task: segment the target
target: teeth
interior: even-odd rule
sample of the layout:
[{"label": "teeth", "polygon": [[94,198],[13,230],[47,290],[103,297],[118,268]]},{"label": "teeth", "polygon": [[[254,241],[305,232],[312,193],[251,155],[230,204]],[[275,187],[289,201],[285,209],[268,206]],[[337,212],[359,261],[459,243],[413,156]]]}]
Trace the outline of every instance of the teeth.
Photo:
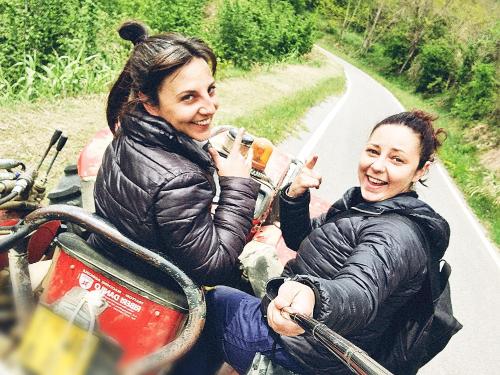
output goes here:
[{"label": "teeth", "polygon": [[379,185],[385,185],[386,183],[387,182],[371,177],[372,176],[367,176],[368,179],[371,183]]},{"label": "teeth", "polygon": [[197,121],[193,121],[195,124],[205,126],[210,124],[210,119],[203,119],[205,120]]}]

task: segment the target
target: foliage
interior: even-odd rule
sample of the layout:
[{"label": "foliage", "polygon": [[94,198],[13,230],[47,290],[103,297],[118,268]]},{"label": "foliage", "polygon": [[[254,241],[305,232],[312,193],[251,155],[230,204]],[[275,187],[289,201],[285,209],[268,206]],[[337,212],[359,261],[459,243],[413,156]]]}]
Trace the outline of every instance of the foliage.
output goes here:
[{"label": "foliage", "polygon": [[77,55],[82,49],[90,55],[95,49],[97,28],[95,24],[100,18],[94,1],[88,0],[0,0],[1,17],[0,64],[6,71],[7,76],[13,82],[21,78],[24,71],[22,65],[17,63],[25,60],[27,55],[37,55],[37,68],[57,59],[54,50],[59,55]]},{"label": "foliage", "polygon": [[313,43],[313,25],[310,17],[295,14],[295,9],[287,2],[281,1],[253,0],[226,0],[219,10],[216,37],[214,42],[219,57],[225,60],[231,60],[237,67],[247,68],[258,62],[270,62],[281,61],[294,56],[298,56],[310,51]]},{"label": "foliage", "polygon": [[21,73],[17,81],[12,82],[6,77],[5,70],[0,67],[0,102],[19,101],[30,101],[40,98],[48,99],[97,92],[107,85],[115,75],[113,70],[105,63],[99,55],[84,57],[83,48],[76,57],[62,56],[55,55],[50,63],[40,66],[37,54],[25,55],[24,60],[19,62],[15,66]]},{"label": "foliage", "polygon": [[409,53],[410,41],[408,37],[408,31],[406,27],[399,27],[394,29],[387,33],[383,40],[384,55],[388,57],[391,61],[391,72],[397,72],[402,67]]},{"label": "foliage", "polygon": [[165,0],[161,1],[143,0],[139,2],[134,0],[122,0],[119,8],[121,19],[128,19],[132,18],[142,20],[146,22],[150,28],[156,32],[167,32],[174,31],[189,35],[197,35],[200,31],[203,18],[203,10],[208,0]]},{"label": "foliage", "polygon": [[451,81],[456,77],[457,71],[457,66],[453,44],[446,40],[442,39],[438,40],[434,40],[424,45],[418,59],[419,68],[416,80],[416,90],[419,92],[440,93],[447,89]]},{"label": "foliage", "polygon": [[442,106],[465,119],[475,121],[484,120],[492,126],[499,122],[500,110],[494,103],[497,97],[494,93],[498,88],[498,81],[480,63],[495,67],[499,65],[498,42],[500,38],[500,22],[495,16],[500,8],[500,3],[490,0],[455,2],[432,0],[399,1],[395,0],[321,0],[317,8],[322,17],[322,30],[329,33],[336,41],[337,46],[352,56],[360,57],[364,62],[371,64],[387,77],[399,76],[398,81],[406,81],[404,85],[411,85],[415,91],[423,93],[428,97],[440,102]]},{"label": "foliage", "polygon": [[[307,11],[311,11],[315,10],[318,6],[320,2],[320,0],[287,0],[293,7],[294,8],[296,13],[298,14],[303,13]],[[267,0],[270,1],[272,0]]]},{"label": "foliage", "polygon": [[[297,57],[311,50],[313,41],[313,20],[309,13],[318,5],[319,0],[220,0],[214,14],[207,14],[207,5],[213,6],[215,2],[207,0],[165,0],[160,2],[151,0],[102,0],[98,2],[91,0],[0,0],[0,85],[4,90],[0,95],[1,101],[32,100],[46,96],[73,95],[94,90],[103,91],[117,73],[130,50],[130,44],[121,40],[116,33],[117,27],[125,20],[135,19],[143,22],[150,28],[152,33],[174,31],[202,37],[215,46],[223,60],[222,66],[248,67],[256,63],[270,63]],[[93,72],[107,72],[100,79]],[[58,85],[54,84],[55,77],[64,81]],[[216,29],[208,28],[215,23]],[[213,16],[221,18],[213,21]]]},{"label": "foliage", "polygon": [[495,66],[493,64],[479,63],[473,66],[470,81],[462,87],[460,89],[453,106],[453,113],[462,118],[468,120],[478,120],[490,116],[494,113],[498,95],[498,82],[496,76]]}]

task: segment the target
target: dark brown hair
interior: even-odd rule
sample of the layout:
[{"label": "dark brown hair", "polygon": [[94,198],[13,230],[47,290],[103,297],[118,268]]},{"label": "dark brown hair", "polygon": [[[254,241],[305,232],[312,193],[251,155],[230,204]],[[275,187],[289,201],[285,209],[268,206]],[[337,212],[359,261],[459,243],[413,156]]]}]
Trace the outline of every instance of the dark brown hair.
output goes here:
[{"label": "dark brown hair", "polygon": [[434,129],[433,121],[435,121],[438,117],[420,110],[413,110],[409,112],[403,112],[387,117],[374,126],[370,135],[379,127],[383,125],[402,125],[409,128],[420,137],[420,154],[419,163],[417,168],[420,169],[424,166],[427,161],[433,162],[435,157],[436,152],[446,138],[446,132],[443,128]]},{"label": "dark brown hair", "polygon": [[121,73],[111,89],[108,98],[106,113],[108,125],[113,133],[115,132],[116,124],[123,112],[141,102],[138,96],[139,92],[145,95],[149,103],[158,106],[158,91],[164,79],[195,58],[202,58],[211,66],[212,74],[216,73],[216,57],[212,50],[200,39],[185,36],[175,33],[166,33],[152,36],[148,36],[145,26],[135,21],[123,23],[118,32],[123,39],[130,41],[134,44],[133,50]]}]

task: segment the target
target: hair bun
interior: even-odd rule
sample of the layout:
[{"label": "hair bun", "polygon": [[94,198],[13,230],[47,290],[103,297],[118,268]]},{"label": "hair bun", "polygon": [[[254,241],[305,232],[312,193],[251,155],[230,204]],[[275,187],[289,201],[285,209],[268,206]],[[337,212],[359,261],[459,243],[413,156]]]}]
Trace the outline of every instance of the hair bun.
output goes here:
[{"label": "hair bun", "polygon": [[125,40],[131,41],[134,45],[134,46],[143,41],[147,38],[147,32],[146,27],[142,24],[136,21],[129,21],[122,24],[119,29],[118,32],[121,38]]}]

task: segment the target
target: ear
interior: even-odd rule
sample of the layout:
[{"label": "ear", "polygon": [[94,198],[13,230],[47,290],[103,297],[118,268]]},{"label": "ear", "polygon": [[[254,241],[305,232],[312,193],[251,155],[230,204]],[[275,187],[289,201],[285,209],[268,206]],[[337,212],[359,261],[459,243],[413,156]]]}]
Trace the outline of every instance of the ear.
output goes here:
[{"label": "ear", "polygon": [[149,99],[146,95],[141,92],[139,92],[138,96],[144,107],[149,114],[155,116],[159,116],[159,108],[151,103]]},{"label": "ear", "polygon": [[431,165],[431,161],[427,161],[422,168],[416,171],[414,177],[412,178],[412,182],[416,183],[418,181],[424,176],[427,174]]}]

